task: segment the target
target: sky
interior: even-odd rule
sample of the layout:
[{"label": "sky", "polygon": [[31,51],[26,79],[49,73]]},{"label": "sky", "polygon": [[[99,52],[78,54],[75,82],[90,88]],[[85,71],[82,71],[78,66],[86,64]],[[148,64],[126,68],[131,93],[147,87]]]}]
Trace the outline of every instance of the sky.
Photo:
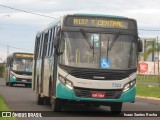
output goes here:
[{"label": "sky", "polygon": [[[7,51],[10,53],[17,51],[22,52],[33,52],[35,40],[36,32],[44,26],[52,22],[54,18],[45,17],[31,14],[18,11],[11,9],[6,8],[1,6],[2,5],[22,10],[53,17],[58,17],[64,14],[73,13],[90,13],[103,14],[112,15],[123,16],[136,19],[138,23],[139,37],[144,38],[148,37],[151,38],[155,38],[158,36],[160,39],[160,0],[103,0],[49,0],[0,0],[0,61],[6,60]],[[141,29],[150,30],[155,30],[153,31],[145,31]],[[8,50],[6,45],[10,46]]]}]

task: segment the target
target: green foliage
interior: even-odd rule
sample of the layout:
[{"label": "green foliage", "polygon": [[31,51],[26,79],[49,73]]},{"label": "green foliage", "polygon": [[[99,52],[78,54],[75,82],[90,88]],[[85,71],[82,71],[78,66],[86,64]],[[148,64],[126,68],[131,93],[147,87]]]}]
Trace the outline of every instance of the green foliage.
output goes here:
[{"label": "green foliage", "polygon": [[140,75],[140,73],[137,77],[137,82],[154,82],[158,84],[160,81],[158,75]]},{"label": "green foliage", "polygon": [[144,56],[145,60],[147,59],[150,54],[156,52],[160,52],[160,47],[156,48],[150,48],[146,50],[148,51],[144,52]]},{"label": "green foliage", "polygon": [[[7,106],[5,103],[5,102],[2,96],[0,96],[0,111],[11,111]],[[4,118],[0,118],[0,120],[16,120],[16,118],[12,117],[2,117]]]},{"label": "green foliage", "polygon": [[4,75],[5,69],[4,64],[1,63],[0,66],[0,77],[4,77]]},{"label": "green foliage", "polygon": [[137,84],[136,89],[137,87],[137,95],[140,96],[151,97],[160,98],[160,93],[159,95],[160,87],[158,86],[151,86],[151,87],[148,85]]},{"label": "green foliage", "polygon": [[155,41],[147,41],[145,48],[146,48],[146,51],[143,51],[145,52],[140,55],[144,56],[144,60],[147,60],[148,56],[153,53],[158,52],[160,52],[160,43],[154,40]]},{"label": "green foliage", "polygon": [[0,111],[9,111],[9,109],[6,105],[2,96],[0,96]]}]

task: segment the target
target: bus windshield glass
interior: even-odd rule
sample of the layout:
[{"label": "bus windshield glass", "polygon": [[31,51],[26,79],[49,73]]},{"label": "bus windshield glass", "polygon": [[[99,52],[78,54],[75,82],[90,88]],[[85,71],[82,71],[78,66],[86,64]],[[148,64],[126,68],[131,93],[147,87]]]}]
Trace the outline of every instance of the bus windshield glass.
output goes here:
[{"label": "bus windshield glass", "polygon": [[12,69],[16,71],[21,71],[28,72],[32,72],[32,62],[33,60],[32,59],[20,58],[15,58],[13,61],[13,68]]},{"label": "bus windshield glass", "polygon": [[[63,53],[60,57],[60,64],[67,66],[73,67],[84,68],[105,69],[115,69],[122,70],[131,69],[135,69],[137,64],[137,45],[136,36],[132,35],[123,35],[119,33],[118,34],[100,33],[89,33],[85,32],[85,34],[80,32],[64,32],[62,38],[65,43],[65,49]],[[89,40],[91,42],[86,42]],[[89,44],[87,43],[91,43],[91,45]],[[85,39],[87,38],[88,40]]]}]

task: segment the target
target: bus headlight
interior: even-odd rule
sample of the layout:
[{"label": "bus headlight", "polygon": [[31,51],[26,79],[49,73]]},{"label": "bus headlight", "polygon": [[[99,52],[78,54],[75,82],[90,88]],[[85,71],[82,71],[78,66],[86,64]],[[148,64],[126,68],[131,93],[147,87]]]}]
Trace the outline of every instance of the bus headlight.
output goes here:
[{"label": "bus headlight", "polygon": [[11,74],[11,77],[14,79],[16,79],[15,75]]},{"label": "bus headlight", "polygon": [[73,89],[73,85],[71,81],[66,80],[66,86],[71,89]]},{"label": "bus headlight", "polygon": [[125,92],[131,88],[136,84],[136,79],[133,80],[126,84],[125,85],[123,89],[123,92]]},{"label": "bus headlight", "polygon": [[59,81],[67,87],[71,89],[73,89],[73,83],[67,79],[66,79],[60,75],[58,75]]},{"label": "bus headlight", "polygon": [[13,76],[14,79],[17,79],[15,78],[17,77]]},{"label": "bus headlight", "polygon": [[64,84],[65,84],[65,78],[60,75],[59,76],[59,81]]}]

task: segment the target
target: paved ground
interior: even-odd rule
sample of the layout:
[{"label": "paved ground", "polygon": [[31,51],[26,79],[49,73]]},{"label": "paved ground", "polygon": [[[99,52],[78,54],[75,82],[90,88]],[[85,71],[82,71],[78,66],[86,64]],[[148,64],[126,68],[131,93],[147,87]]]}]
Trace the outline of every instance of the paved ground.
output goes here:
[{"label": "paved ground", "polygon": [[[5,83],[3,79],[0,79],[0,94],[4,97],[7,104],[12,111],[51,111],[51,106],[45,105],[41,106],[36,104],[35,94],[32,90],[31,88],[27,88],[22,86],[9,87],[5,86]],[[54,119],[60,120],[64,119],[66,120],[85,119],[90,120],[105,119],[118,119],[116,120],[123,119],[129,119],[127,120],[134,119],[138,119],[151,120],[158,119],[156,120],[160,119],[156,117],[140,117],[142,118],[136,117],[121,117],[124,115],[120,115],[117,117],[106,117],[106,114],[110,114],[110,108],[105,106],[101,106],[100,108],[90,107],[91,108],[78,105],[73,105],[69,106],[65,106],[62,112],[56,113],[58,112],[51,112],[52,116],[53,115],[57,117],[38,118],[38,120],[43,120],[43,119],[47,120]],[[131,104],[132,103],[124,103],[123,107],[123,111],[141,111],[136,113],[140,113],[144,111],[160,111],[160,101],[158,100],[152,100],[141,98],[137,98],[135,103]],[[18,118],[18,120],[33,120],[36,118]],[[66,116],[64,117],[59,117],[61,116]],[[86,112],[81,112],[84,111]]]}]

